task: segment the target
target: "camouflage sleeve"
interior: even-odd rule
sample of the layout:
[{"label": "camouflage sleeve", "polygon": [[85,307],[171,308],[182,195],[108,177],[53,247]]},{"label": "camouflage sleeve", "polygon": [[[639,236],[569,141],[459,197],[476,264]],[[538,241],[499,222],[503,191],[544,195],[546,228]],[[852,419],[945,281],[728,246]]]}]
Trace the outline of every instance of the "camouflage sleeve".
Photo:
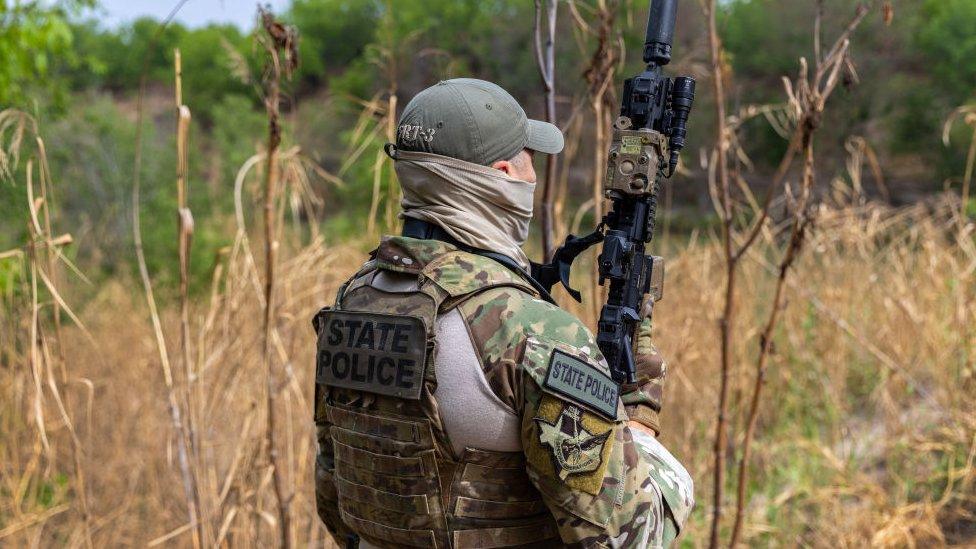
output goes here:
[{"label": "camouflage sleeve", "polygon": [[316,506],[320,518],[326,526],[331,535],[339,542],[352,533],[340,518],[337,490],[334,481],[334,451],[330,432],[331,427],[325,411],[324,400],[320,396],[321,387],[316,386],[315,403],[316,407],[315,416],[316,438],[318,449],[316,457],[315,476]]},{"label": "camouflage sleeve", "polygon": [[586,547],[663,547],[666,542],[666,529],[676,533],[693,505],[690,477],[653,436],[627,428],[627,415],[591,332],[574,316],[516,290],[501,289],[485,292],[461,306],[480,354],[488,381],[494,392],[522,416],[521,438],[530,477],[556,519],[564,543]]},{"label": "camouflage sleeve", "polygon": [[651,341],[651,323],[649,318],[645,318],[642,322],[638,331],[635,357],[637,378],[637,383],[621,386],[621,397],[630,420],[638,422],[650,428],[657,434],[661,432],[659,417],[663,402],[663,388],[667,371],[667,364]]}]

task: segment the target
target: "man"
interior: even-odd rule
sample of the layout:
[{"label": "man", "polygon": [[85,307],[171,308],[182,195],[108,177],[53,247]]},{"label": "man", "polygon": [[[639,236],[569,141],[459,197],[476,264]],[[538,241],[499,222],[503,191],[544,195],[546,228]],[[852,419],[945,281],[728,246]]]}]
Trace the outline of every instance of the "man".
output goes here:
[{"label": "man", "polygon": [[557,307],[527,273],[530,263],[521,247],[527,237],[536,179],[532,153],[558,154],[564,138],[556,126],[528,119],[519,104],[497,85],[475,79],[453,79],[421,91],[403,110],[395,146],[388,145],[403,192],[404,235],[384,238],[365,266],[340,289],[334,307],[323,309],[313,322],[319,335],[315,418],[318,430],[317,499],[320,518],[341,539],[360,539],[360,547],[484,547],[577,545],[587,547],[663,547],[677,536],[693,505],[691,479],[679,463],[656,441],[663,364],[651,345],[649,320],[642,325],[637,352],[639,383],[618,388],[590,331],[576,318]]}]

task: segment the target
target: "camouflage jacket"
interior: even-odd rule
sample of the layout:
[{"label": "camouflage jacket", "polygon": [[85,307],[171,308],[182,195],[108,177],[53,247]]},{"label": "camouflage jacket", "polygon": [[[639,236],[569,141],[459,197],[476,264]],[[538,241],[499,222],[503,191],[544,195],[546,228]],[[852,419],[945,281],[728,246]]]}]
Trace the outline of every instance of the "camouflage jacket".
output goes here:
[{"label": "camouflage jacket", "polygon": [[[563,543],[588,547],[667,547],[687,518],[693,505],[692,482],[686,471],[653,436],[627,426],[628,414],[623,404],[642,400],[638,395],[620,395],[591,332],[573,315],[535,296],[525,285],[495,285],[479,292],[488,281],[512,275],[504,266],[484,257],[458,252],[450,244],[390,236],[378,247],[373,259],[392,271],[403,270],[400,258],[410,257],[410,272],[417,272],[464,298],[443,305],[460,312],[492,393],[521,418],[520,438],[527,475],[553,516]],[[319,456],[319,513],[333,530],[344,530],[332,501],[336,489],[330,486],[329,456]],[[425,269],[436,258],[452,251],[457,257],[449,264]],[[328,448],[328,434],[320,430],[319,442],[322,449]],[[451,345],[446,341],[437,341],[438,346]]]}]

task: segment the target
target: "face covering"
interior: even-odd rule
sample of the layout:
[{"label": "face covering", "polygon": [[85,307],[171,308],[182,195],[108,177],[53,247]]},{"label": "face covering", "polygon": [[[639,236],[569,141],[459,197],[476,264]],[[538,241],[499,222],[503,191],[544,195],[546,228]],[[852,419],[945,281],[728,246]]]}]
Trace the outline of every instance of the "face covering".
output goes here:
[{"label": "face covering", "polygon": [[505,254],[528,271],[530,263],[520,246],[527,240],[529,223],[532,216],[535,184],[510,177],[500,170],[434,154],[397,150],[395,168],[403,193],[402,205],[403,217],[415,218],[438,225],[459,242],[475,248]]}]

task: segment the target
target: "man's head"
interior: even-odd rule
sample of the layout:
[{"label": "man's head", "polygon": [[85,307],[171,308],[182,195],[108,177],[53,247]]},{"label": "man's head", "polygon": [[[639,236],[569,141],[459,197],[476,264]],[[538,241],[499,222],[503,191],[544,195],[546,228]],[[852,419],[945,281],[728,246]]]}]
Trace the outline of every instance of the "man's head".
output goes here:
[{"label": "man's head", "polygon": [[535,173],[532,163],[532,151],[550,154],[561,152],[564,143],[563,136],[558,128],[549,123],[528,119],[523,109],[513,97],[496,84],[476,79],[460,78],[441,82],[420,92],[409,102],[400,118],[396,140],[397,148],[406,151],[428,152],[498,169],[513,178],[535,182]]}]

